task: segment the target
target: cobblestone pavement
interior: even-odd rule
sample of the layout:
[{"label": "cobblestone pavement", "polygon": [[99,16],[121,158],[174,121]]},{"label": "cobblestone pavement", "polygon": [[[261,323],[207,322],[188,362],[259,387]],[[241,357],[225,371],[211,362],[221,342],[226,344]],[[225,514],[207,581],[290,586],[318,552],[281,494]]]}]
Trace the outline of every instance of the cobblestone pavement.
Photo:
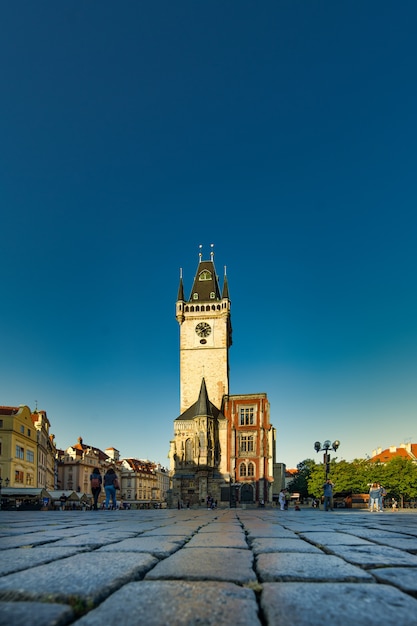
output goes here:
[{"label": "cobblestone pavement", "polygon": [[120,623],[124,626],[223,626],[322,625],[325,619],[333,625],[417,625],[417,510],[376,513],[344,510],[329,512],[312,509],[281,511],[275,509],[238,509],[60,512],[0,512],[0,626],[50,626],[54,625],[99,626]]}]

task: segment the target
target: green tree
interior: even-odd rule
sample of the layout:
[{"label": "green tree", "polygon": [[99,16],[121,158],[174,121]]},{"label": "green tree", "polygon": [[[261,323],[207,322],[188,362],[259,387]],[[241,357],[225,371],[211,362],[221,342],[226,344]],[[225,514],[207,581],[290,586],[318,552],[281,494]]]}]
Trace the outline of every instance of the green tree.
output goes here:
[{"label": "green tree", "polygon": [[[344,460],[337,462],[336,457],[330,461],[330,469],[329,476],[335,486],[334,493],[345,491],[349,491],[353,493],[367,493],[369,490],[368,481],[369,483],[369,462],[363,459],[356,459],[352,462],[348,462]],[[323,486],[325,479],[325,469],[322,463],[316,466],[315,470],[311,473],[308,485],[311,496],[320,497],[323,495]]]},{"label": "green tree", "polygon": [[312,459],[306,459],[297,465],[297,474],[289,484],[287,489],[292,493],[299,493],[301,499],[307,498],[309,494],[308,487],[308,480],[310,476],[312,469],[315,465],[315,461]]},{"label": "green tree", "polygon": [[417,497],[417,465],[407,458],[397,456],[385,464],[383,474],[380,481],[390,495],[394,496],[402,501]]},{"label": "green tree", "polygon": [[308,481],[308,489],[309,495],[314,497],[319,498],[323,495],[323,486],[325,479],[325,471],[323,463],[311,467],[311,472]]}]

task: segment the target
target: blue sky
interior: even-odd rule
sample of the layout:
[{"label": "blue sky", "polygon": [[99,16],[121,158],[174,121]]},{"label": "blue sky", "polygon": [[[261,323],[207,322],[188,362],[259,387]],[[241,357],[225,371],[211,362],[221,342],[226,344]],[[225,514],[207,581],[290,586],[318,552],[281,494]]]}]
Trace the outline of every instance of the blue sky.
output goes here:
[{"label": "blue sky", "polygon": [[417,6],[415,2],[326,2],[310,0],[219,1],[32,2],[24,1],[2,5],[0,25],[2,80],[0,104],[0,216],[2,246],[0,328],[0,405],[27,404],[47,411],[58,446],[65,449],[80,437],[92,446],[118,448],[123,456],[148,458],[166,465],[174,419],[179,415],[179,331],[174,312],[180,266],[188,296],[202,246],[205,259],[214,243],[216,269],[221,277],[226,266],[232,303],[231,394],[267,392],[271,405],[271,419],[277,430],[277,459],[291,467],[307,457],[322,458],[313,451],[314,440],[340,439],[338,458],[364,457],[376,448],[417,440],[417,305],[416,286]]}]

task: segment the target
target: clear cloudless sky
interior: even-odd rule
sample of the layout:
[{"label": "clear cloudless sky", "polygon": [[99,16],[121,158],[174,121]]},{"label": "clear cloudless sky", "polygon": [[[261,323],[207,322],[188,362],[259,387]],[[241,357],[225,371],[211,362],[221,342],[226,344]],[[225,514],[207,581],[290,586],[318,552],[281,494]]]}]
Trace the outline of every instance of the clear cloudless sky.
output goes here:
[{"label": "clear cloudless sky", "polygon": [[181,267],[188,298],[197,266],[200,243],[207,259],[213,242],[216,268],[221,280],[226,266],[232,305],[233,343],[231,350],[230,394],[267,392],[271,405],[271,420],[277,431],[277,459],[291,467],[307,457],[322,461],[312,448],[315,440],[341,440],[338,459],[363,458],[377,448],[417,441],[417,116],[417,4],[414,0],[327,2],[316,0],[177,0],[98,0],[66,2],[22,0],[2,3],[0,19],[0,231],[1,235],[0,404],[45,409],[59,448],[67,448],[81,438],[89,445],[117,448],[124,457],[148,458],[166,466],[174,419],[179,415],[179,330],[174,311]]}]

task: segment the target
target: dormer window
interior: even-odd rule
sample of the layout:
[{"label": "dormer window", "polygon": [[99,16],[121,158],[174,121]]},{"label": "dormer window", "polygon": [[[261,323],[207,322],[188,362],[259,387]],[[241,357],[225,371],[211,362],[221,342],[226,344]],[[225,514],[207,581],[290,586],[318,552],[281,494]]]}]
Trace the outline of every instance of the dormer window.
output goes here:
[{"label": "dormer window", "polygon": [[215,299],[215,292],[211,292],[210,295],[210,299]]},{"label": "dormer window", "polygon": [[207,281],[212,279],[212,276],[211,272],[207,270],[203,270],[199,275],[199,281]]},{"label": "dormer window", "polygon": [[194,300],[198,300],[198,293],[193,293],[193,298]]}]

